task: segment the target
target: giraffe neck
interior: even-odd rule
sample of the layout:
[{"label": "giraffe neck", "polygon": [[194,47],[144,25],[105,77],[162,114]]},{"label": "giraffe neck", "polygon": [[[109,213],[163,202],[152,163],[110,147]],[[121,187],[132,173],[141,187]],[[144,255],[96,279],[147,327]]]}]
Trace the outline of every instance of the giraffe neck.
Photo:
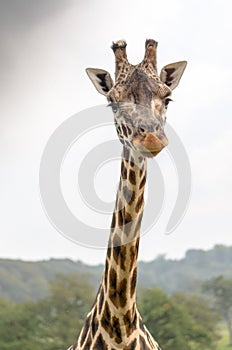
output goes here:
[{"label": "giraffe neck", "polygon": [[88,315],[84,326],[76,343],[73,347],[73,350],[113,350],[117,349],[132,350],[137,350],[141,349],[148,350],[160,350],[159,346],[152,338],[144,325],[136,307],[136,297],[137,263],[141,223],[142,219],[144,203],[144,190],[146,179],[146,159],[140,156],[135,152],[124,147],[122,154],[121,170],[120,181],[116,199],[115,209],[113,214],[109,242],[103,279],[92,308]]},{"label": "giraffe neck", "polygon": [[[103,320],[109,318],[109,314],[111,314],[110,320],[117,320],[118,326],[121,330],[121,336],[128,336],[133,329],[132,322],[136,328],[137,319],[136,298],[137,264],[141,222],[143,213],[144,201],[144,190],[146,179],[146,159],[140,156],[136,153],[124,147],[122,154],[120,181],[116,199],[115,209],[113,214],[109,244],[107,252],[104,276],[102,284],[102,290],[104,290],[104,312],[102,316]],[[113,326],[105,322],[106,330]]]},{"label": "giraffe neck", "polygon": [[[122,154],[120,180],[116,200],[115,209],[113,214],[108,251],[107,249],[105,284],[107,295],[116,308],[123,308],[132,304],[135,300],[135,289],[137,272],[137,260],[139,244],[140,230],[144,204],[144,190],[146,179],[146,159],[129,149],[124,147]],[[120,295],[120,289],[125,289],[125,295]],[[113,291],[116,287],[116,293]],[[126,284],[126,288],[122,287]]]}]

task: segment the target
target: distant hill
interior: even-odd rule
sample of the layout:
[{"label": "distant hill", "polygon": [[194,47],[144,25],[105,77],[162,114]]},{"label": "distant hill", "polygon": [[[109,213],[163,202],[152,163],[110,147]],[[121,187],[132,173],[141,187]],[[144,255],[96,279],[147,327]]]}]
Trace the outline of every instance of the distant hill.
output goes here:
[{"label": "distant hill", "polygon": [[23,302],[29,300],[36,300],[45,296],[48,294],[49,288],[48,282],[55,279],[57,274],[63,274],[65,275],[73,273],[77,273],[78,276],[83,274],[88,276],[91,283],[95,286],[100,282],[103,266],[104,265],[94,266],[89,266],[84,264],[79,261],[75,262],[69,259],[51,259],[47,261],[30,262],[18,260],[0,259],[0,297],[8,298],[18,302]]},{"label": "distant hill", "polygon": [[[195,292],[199,291],[201,282],[214,276],[221,275],[232,278],[232,247],[228,247],[221,245],[217,245],[212,249],[207,251],[199,250],[189,250],[183,259],[177,260],[166,259],[165,256],[161,256],[150,262],[139,262],[139,286],[147,287],[152,286],[156,286],[164,290],[170,294],[177,291],[188,292],[188,291]],[[18,260],[0,259],[0,297],[8,298],[18,302],[22,302],[30,300],[36,300],[45,296],[48,294],[48,282],[56,277],[57,274],[65,274],[76,273],[81,279],[81,275],[88,275],[90,281],[97,290],[103,270],[103,265],[91,266],[86,265],[79,261],[74,261],[67,259],[51,259],[47,261],[29,262]]]}]

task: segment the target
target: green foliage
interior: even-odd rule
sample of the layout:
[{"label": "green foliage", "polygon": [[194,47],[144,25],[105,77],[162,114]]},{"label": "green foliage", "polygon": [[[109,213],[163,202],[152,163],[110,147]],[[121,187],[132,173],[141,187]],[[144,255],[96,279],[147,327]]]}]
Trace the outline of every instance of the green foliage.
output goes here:
[{"label": "green foliage", "polygon": [[57,280],[50,283],[50,295],[46,298],[35,303],[31,302],[21,304],[17,304],[5,299],[0,299],[0,349],[3,350],[64,350],[75,341],[75,336],[77,336],[84,320],[93,300],[92,288],[85,277],[75,275],[66,276],[58,276]]},{"label": "green foliage", "polygon": [[[80,275],[72,274],[68,276],[59,275],[55,280],[50,283],[50,292],[47,297],[36,302],[28,302],[19,304],[5,299],[0,299],[0,350],[64,350],[75,341],[93,301],[93,290],[86,277]],[[154,336],[159,342],[163,350],[211,350],[215,349],[215,340],[217,337],[217,323],[218,319],[215,313],[201,300],[195,297],[188,297],[182,294],[178,294],[171,298],[161,291],[156,289],[144,289],[141,293],[139,300],[139,306],[142,313],[144,322]]]},{"label": "green foliage", "polygon": [[220,320],[221,322],[221,317],[219,313],[214,310],[208,303],[205,298],[195,295],[187,295],[180,293],[176,293],[172,299],[179,305],[185,308],[189,315],[193,318],[197,325],[201,327],[207,331],[210,343],[213,344],[217,342],[220,338],[219,325]]},{"label": "green foliage", "polygon": [[215,306],[222,312],[224,317],[227,313],[228,309],[232,307],[232,279],[227,279],[223,277],[225,276],[218,276],[216,277],[211,279],[203,283],[203,291],[212,293],[215,299]]},{"label": "green foliage", "polygon": [[0,316],[1,314],[0,323],[0,350],[31,350],[33,347],[33,350],[39,350],[40,348],[36,342],[35,335],[35,331],[37,327],[37,319],[35,316],[28,303],[24,304],[17,304],[10,301],[1,299],[0,302]]},{"label": "green foliage", "polygon": [[93,292],[92,287],[84,276],[78,276],[73,274],[68,276],[58,276],[56,281],[52,281],[50,284],[50,293],[49,297],[43,300],[39,301],[35,304],[34,311],[40,320],[39,334],[39,342],[43,350],[63,349],[74,342],[77,336],[80,331],[81,327],[93,301]]},{"label": "green foliage", "polygon": [[[170,298],[158,289],[149,289],[143,291],[140,298],[139,307],[144,321],[148,328],[160,344],[163,350],[210,350],[215,349],[216,344],[214,335],[213,334],[216,328],[216,323],[211,322],[211,327],[206,326],[205,320],[199,322],[201,315],[201,311],[198,309],[193,310],[196,300],[189,302],[187,300],[179,305],[176,302],[175,298]],[[210,310],[206,307],[209,319],[216,321],[215,317],[210,314]],[[204,316],[206,320],[208,318]]]},{"label": "green foliage", "polygon": [[227,279],[222,276],[218,276],[209,280],[204,283],[203,284],[203,289],[206,293],[210,293],[213,295],[215,308],[221,313],[225,320],[226,321],[229,333],[230,341],[230,345],[232,345],[232,279]]},{"label": "green foliage", "polygon": [[220,325],[220,333],[221,337],[218,343],[216,350],[232,350],[232,346],[228,346],[229,340],[229,336],[226,324],[223,321]]}]

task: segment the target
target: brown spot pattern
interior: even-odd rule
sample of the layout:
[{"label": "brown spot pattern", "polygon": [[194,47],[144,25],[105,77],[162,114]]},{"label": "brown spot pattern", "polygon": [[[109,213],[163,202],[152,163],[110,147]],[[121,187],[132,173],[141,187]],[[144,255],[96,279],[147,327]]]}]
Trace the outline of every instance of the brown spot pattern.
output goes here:
[{"label": "brown spot pattern", "polygon": [[114,245],[113,249],[113,253],[114,259],[117,265],[123,270],[125,270],[126,251],[126,249],[125,245],[121,245],[121,240],[119,236],[117,235],[115,235],[113,243]]},{"label": "brown spot pattern", "polygon": [[131,272],[132,268],[136,262],[137,261],[138,253],[138,247],[136,246],[131,246],[130,249],[130,270]]},{"label": "brown spot pattern", "polygon": [[142,177],[144,170],[142,166],[139,172],[140,179]]},{"label": "brown spot pattern", "polygon": [[125,224],[126,224],[132,221],[132,218],[131,214],[125,211],[124,216],[125,214]]},{"label": "brown spot pattern", "polygon": [[107,345],[104,340],[101,334],[100,333],[96,340],[95,344],[93,345],[93,349],[96,350],[107,350]]},{"label": "brown spot pattern", "polygon": [[117,217],[118,225],[120,228],[123,224],[123,209],[120,209],[117,213]]},{"label": "brown spot pattern", "polygon": [[138,252],[140,240],[140,237],[138,237],[136,241],[136,246],[137,252]]},{"label": "brown spot pattern", "polygon": [[134,167],[135,163],[133,156],[131,156],[130,161],[130,166],[133,167]]},{"label": "brown spot pattern", "polygon": [[81,335],[80,345],[83,346],[85,340],[88,333],[88,332],[90,325],[90,319],[91,315],[89,315],[85,323],[82,334]]},{"label": "brown spot pattern", "polygon": [[134,202],[135,198],[135,192],[130,190],[127,186],[124,186],[122,190],[123,191],[123,195],[127,203],[130,205]]},{"label": "brown spot pattern", "polygon": [[111,315],[109,307],[107,300],[105,303],[104,310],[102,315],[101,322],[102,327],[106,330],[106,332],[110,333],[111,331]]},{"label": "brown spot pattern", "polygon": [[141,189],[145,186],[146,180],[146,176],[145,174],[141,181],[139,187],[139,189]]},{"label": "brown spot pattern", "polygon": [[91,323],[92,337],[94,337],[98,329],[99,323],[97,317],[96,318],[97,312],[97,308],[95,305],[95,307],[92,318]]},{"label": "brown spot pattern", "polygon": [[[112,248],[108,247],[107,252],[107,256],[110,260],[111,254],[111,249]],[[110,242],[109,243],[110,245]]]},{"label": "brown spot pattern", "polygon": [[124,225],[123,230],[127,237],[128,237],[131,232],[131,228],[133,224],[132,217],[129,213],[125,212]]},{"label": "brown spot pattern", "polygon": [[111,317],[111,314],[109,306],[107,302],[106,301],[104,311],[102,316],[101,323],[102,326],[109,335],[110,337],[115,339],[115,340],[119,345],[122,341],[121,330],[119,320],[116,316]]},{"label": "brown spot pattern", "polygon": [[135,171],[131,169],[130,168],[129,175],[129,180],[132,185],[135,185],[136,183],[136,178]]},{"label": "brown spot pattern", "polygon": [[140,210],[142,206],[144,201],[143,198],[143,194],[141,194],[138,199],[135,207],[135,211],[138,213]]},{"label": "brown spot pattern", "polygon": [[127,129],[123,123],[121,126],[122,127],[123,135],[127,137],[128,137],[128,134]]},{"label": "brown spot pattern", "polygon": [[134,295],[136,287],[137,277],[137,267],[135,267],[132,275],[131,284],[131,288],[130,293],[131,297]]},{"label": "brown spot pattern", "polygon": [[111,225],[111,228],[114,229],[115,227],[116,222],[115,213],[113,213]]},{"label": "brown spot pattern", "polygon": [[134,306],[132,309],[127,311],[123,318],[126,329],[126,332],[128,338],[132,333],[133,333],[136,328],[137,322],[137,316],[135,311],[134,313]]},{"label": "brown spot pattern", "polygon": [[101,313],[104,299],[104,295],[103,286],[100,291],[99,298],[99,311],[98,309],[99,315]]},{"label": "brown spot pattern", "polygon": [[84,346],[83,350],[90,350],[90,348],[92,344],[92,340],[90,334],[89,335],[84,345]]},{"label": "brown spot pattern", "polygon": [[122,341],[121,330],[119,320],[118,318],[114,316],[112,320],[112,325],[113,335],[115,339],[116,343],[120,344]]},{"label": "brown spot pattern", "polygon": [[[104,278],[105,286],[107,286],[108,279],[108,275],[109,265],[107,260],[106,259],[105,267]],[[110,249],[111,248],[108,248],[108,252]]]},{"label": "brown spot pattern", "polygon": [[110,270],[109,279],[110,277],[109,284],[109,297],[113,304],[117,307],[124,307],[126,304],[127,300],[126,293],[127,285],[127,281],[125,278],[120,282],[117,281],[117,276],[116,272],[112,267]]},{"label": "brown spot pattern", "polygon": [[[133,221],[131,214],[127,212],[126,211],[124,206],[122,209],[118,210],[117,214],[118,218],[118,228],[119,226],[122,230],[124,227],[122,227],[126,225],[125,229],[126,228],[127,229],[130,225],[127,224],[132,224],[132,219]],[[133,195],[131,196],[135,196],[133,191]]]},{"label": "brown spot pattern", "polygon": [[142,211],[139,215],[139,218],[138,216],[135,230],[135,234],[138,234],[140,229],[143,215],[143,213]]},{"label": "brown spot pattern", "polygon": [[127,168],[126,168],[124,163],[122,160],[121,165],[121,173],[122,179],[125,179],[123,180],[127,179]]}]

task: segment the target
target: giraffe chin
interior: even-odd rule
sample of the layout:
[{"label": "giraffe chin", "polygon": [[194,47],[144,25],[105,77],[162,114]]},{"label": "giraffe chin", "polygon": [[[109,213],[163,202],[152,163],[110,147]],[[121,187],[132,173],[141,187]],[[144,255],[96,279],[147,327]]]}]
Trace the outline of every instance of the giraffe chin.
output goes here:
[{"label": "giraffe chin", "polygon": [[148,158],[153,158],[158,154],[160,153],[162,149],[158,150],[152,151],[145,151],[147,152],[143,151],[139,151],[139,152],[143,157]]}]

